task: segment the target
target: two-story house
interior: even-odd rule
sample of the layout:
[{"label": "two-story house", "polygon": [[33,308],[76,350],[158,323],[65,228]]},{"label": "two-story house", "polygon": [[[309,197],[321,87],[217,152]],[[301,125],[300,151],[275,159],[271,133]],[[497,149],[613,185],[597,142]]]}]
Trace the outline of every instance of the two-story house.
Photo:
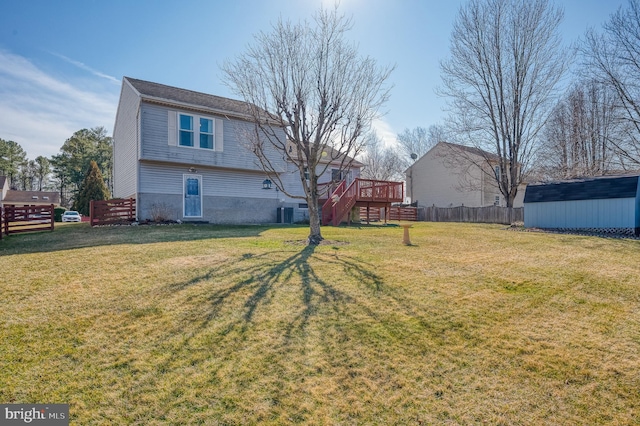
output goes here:
[{"label": "two-story house", "polygon": [[[463,205],[468,207],[505,206],[506,203],[497,185],[495,175],[500,173],[497,156],[477,148],[444,142],[440,142],[406,170],[406,181],[407,193],[412,202],[417,202],[419,206],[454,207]],[[514,207],[523,207],[524,187],[518,193],[514,202]]]},{"label": "two-story house", "polygon": [[[279,208],[292,208],[294,220],[304,220],[307,213],[306,200],[287,197],[270,182],[247,145],[254,128],[245,102],[126,77],[123,81],[114,129],[114,198],[136,198],[138,220],[152,219],[154,211],[161,209],[167,212],[170,219],[186,221],[204,221],[212,223],[276,223]],[[287,161],[282,153],[274,149],[268,152],[271,163],[278,169],[279,177],[288,193],[302,196],[299,170],[296,166]],[[360,163],[355,163],[349,173],[353,178],[358,176]],[[285,138],[284,130],[275,128],[280,137]],[[319,182],[328,182],[331,178],[323,177]]]}]

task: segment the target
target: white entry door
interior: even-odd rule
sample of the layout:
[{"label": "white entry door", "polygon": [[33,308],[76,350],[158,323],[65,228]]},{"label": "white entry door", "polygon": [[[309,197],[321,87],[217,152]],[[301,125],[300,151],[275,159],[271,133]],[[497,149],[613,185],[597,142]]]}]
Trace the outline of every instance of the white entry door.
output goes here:
[{"label": "white entry door", "polygon": [[183,187],[184,191],[184,217],[202,217],[202,177],[199,175],[184,175],[184,183]]}]

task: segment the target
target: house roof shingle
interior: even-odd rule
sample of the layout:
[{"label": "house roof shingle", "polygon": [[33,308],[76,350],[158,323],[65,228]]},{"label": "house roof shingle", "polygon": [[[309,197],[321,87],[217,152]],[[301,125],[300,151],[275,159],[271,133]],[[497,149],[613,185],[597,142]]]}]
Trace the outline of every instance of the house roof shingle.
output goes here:
[{"label": "house roof shingle", "polygon": [[557,201],[567,201],[624,198],[636,198],[638,187],[639,175],[633,176],[605,176],[580,179],[544,184],[532,185],[528,185],[525,194],[524,203],[548,202]]},{"label": "house roof shingle", "polygon": [[27,191],[9,190],[2,202],[8,204],[49,204],[60,205],[60,193],[53,191]]},{"label": "house roof shingle", "polygon": [[499,161],[500,157],[497,155],[481,149],[476,147],[472,147],[463,145],[446,142],[439,142],[451,149],[457,149],[475,155],[479,156],[491,161]]},{"label": "house roof shingle", "polygon": [[197,108],[203,108],[224,114],[237,115],[248,117],[250,110],[246,102],[203,93],[132,78],[128,77],[124,77],[141,96],[144,99],[152,101],[175,103],[191,106]]}]

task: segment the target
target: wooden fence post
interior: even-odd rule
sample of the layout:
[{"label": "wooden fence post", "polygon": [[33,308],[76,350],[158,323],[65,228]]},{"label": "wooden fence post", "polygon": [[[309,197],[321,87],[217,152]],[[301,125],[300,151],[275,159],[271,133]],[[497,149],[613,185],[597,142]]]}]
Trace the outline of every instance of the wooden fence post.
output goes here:
[{"label": "wooden fence post", "polygon": [[94,225],[94,200],[90,200],[90,226],[93,227]]},{"label": "wooden fence post", "polygon": [[7,217],[9,214],[6,206],[4,209],[4,231],[5,235],[9,235],[8,225],[9,221],[9,218]]},{"label": "wooden fence post", "polygon": [[53,231],[54,231],[54,206],[52,203],[49,207],[50,221],[50,230]]}]

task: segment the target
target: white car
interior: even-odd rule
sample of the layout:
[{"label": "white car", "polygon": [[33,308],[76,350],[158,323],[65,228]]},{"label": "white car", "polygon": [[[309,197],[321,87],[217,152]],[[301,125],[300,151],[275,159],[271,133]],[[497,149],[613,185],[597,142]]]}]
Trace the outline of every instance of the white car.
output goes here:
[{"label": "white car", "polygon": [[81,222],[81,215],[76,211],[67,211],[63,213],[62,218],[62,222]]}]

